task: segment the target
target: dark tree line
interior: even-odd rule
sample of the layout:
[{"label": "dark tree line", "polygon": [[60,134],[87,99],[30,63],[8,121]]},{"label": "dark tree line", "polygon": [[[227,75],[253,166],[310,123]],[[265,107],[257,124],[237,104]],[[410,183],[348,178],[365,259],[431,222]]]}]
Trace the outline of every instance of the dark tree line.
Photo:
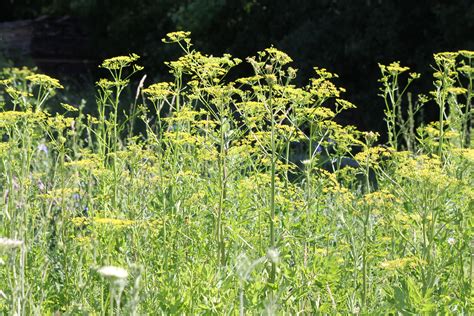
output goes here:
[{"label": "dark tree line", "polygon": [[340,84],[348,89],[348,98],[360,107],[346,119],[365,129],[383,130],[381,99],[377,98],[379,70],[376,63],[387,63],[397,60],[422,74],[422,80],[413,88],[428,92],[431,84],[430,67],[433,52],[463,49],[474,50],[474,1],[470,0],[310,0],[128,0],[10,0],[0,2],[0,21],[34,18],[44,15],[51,16],[69,15],[79,18],[88,29],[95,43],[98,59],[114,55],[135,52],[145,57],[142,63],[149,69],[147,73],[164,74],[163,61],[176,58],[177,50],[161,43],[161,38],[168,32],[178,30],[190,30],[197,49],[214,54],[230,53],[237,57],[250,56],[272,44],[288,53],[295,61],[295,67],[300,69],[299,76],[302,83],[312,74],[312,66],[324,67],[340,75]]}]

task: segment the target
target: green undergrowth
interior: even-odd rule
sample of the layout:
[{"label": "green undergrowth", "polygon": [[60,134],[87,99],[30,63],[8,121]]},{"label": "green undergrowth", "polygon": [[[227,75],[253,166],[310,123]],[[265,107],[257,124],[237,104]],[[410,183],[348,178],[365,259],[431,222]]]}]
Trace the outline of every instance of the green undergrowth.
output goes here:
[{"label": "green undergrowth", "polygon": [[[378,134],[338,124],[335,119],[339,113],[356,106],[342,98],[345,90],[335,84],[336,75],[318,67],[307,85],[299,88],[292,83],[297,74],[288,55],[271,47],[244,61],[252,67],[254,75],[230,81],[227,74],[243,61],[229,55],[209,56],[193,49],[188,32],[170,33],[164,41],[182,47],[183,56],[167,64],[174,80],[147,85],[141,78],[137,54],[106,59],[101,66],[109,76],[97,82],[97,115],[85,114],[82,107],[62,103],[63,111],[54,115],[48,111],[62,87],[57,80],[25,68],[4,68],[2,84],[5,97],[0,114],[0,188],[0,312],[14,315],[51,314],[77,315],[208,314],[469,314],[472,305],[473,175],[474,153],[471,130],[474,65],[474,52],[465,51],[434,54],[434,90],[415,98],[408,92],[411,82],[420,77],[399,64],[381,65],[380,96],[384,104],[389,142],[383,146],[377,142]],[[415,118],[426,104],[439,107],[439,121],[416,127]],[[121,101],[131,85],[136,88],[131,106]]]}]

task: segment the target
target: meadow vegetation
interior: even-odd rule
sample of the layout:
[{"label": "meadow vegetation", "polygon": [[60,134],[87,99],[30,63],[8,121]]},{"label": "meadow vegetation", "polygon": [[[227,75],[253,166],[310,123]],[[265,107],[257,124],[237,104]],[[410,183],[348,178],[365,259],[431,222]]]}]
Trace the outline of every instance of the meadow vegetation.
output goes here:
[{"label": "meadow vegetation", "polygon": [[[434,54],[433,91],[413,98],[408,86],[420,76],[399,64],[381,65],[380,99],[385,108],[388,144],[379,144],[377,134],[338,124],[336,115],[355,106],[343,98],[344,89],[336,85],[337,74],[315,67],[314,76],[305,87],[293,85],[297,72],[287,54],[271,47],[244,61],[226,55],[215,57],[194,50],[187,32],[170,33],[164,41],[182,47],[183,56],[166,64],[174,80],[144,86],[137,54],[106,59],[101,66],[109,76],[97,82],[97,112],[86,114],[83,107],[62,103],[63,112],[50,113],[53,96],[63,88],[57,80],[25,68],[3,69],[2,88],[6,97],[0,108],[0,186],[0,313],[15,315],[50,314],[132,315],[151,314],[464,314],[472,313],[474,160],[473,138],[471,132],[474,65],[474,52],[464,51]],[[439,107],[439,121],[417,125],[418,113],[427,105]],[[253,76],[229,80],[232,69],[245,61],[253,68]],[[323,157],[335,166],[331,171],[320,167]],[[133,85],[132,105],[122,101]],[[358,165],[337,168],[349,157]],[[373,172],[377,185],[370,180]]]}]

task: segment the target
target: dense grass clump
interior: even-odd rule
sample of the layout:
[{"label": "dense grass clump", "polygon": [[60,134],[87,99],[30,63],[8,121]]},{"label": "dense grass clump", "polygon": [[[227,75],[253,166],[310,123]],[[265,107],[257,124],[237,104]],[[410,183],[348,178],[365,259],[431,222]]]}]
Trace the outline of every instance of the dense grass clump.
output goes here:
[{"label": "dense grass clump", "polygon": [[[396,63],[381,67],[381,95],[385,102],[389,144],[377,145],[378,134],[338,124],[335,119],[338,113],[355,106],[341,97],[344,91],[333,82],[337,75],[315,67],[315,77],[303,88],[291,84],[297,71],[288,66],[292,58],[272,47],[247,60],[255,75],[229,82],[226,75],[242,61],[227,55],[215,58],[193,50],[187,32],[170,33],[165,41],[179,44],[185,53],[178,60],[167,63],[174,80],[145,86],[140,82],[132,105],[124,111],[122,97],[140,68],[136,54],[108,59],[101,65],[111,75],[97,83],[97,115],[85,114],[82,108],[63,103],[64,112],[51,114],[47,109],[60,85],[59,81],[26,69],[5,69],[2,83],[7,96],[0,113],[1,204],[0,221],[0,312],[7,314],[191,314],[339,314],[440,313],[469,314],[472,303],[473,176],[474,154],[471,133],[474,53],[466,51],[435,54],[434,91],[409,103],[408,112],[401,112],[406,88],[419,75],[405,75],[408,69]],[[430,100],[440,108],[439,121],[415,127],[416,113]],[[329,160],[332,168],[321,168]]]}]

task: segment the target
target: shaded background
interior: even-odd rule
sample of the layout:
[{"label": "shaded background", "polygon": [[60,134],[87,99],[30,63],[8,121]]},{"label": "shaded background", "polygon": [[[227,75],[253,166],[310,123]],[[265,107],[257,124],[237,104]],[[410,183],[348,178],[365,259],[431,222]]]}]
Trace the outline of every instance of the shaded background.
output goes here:
[{"label": "shaded background", "polygon": [[[163,44],[161,40],[167,32],[178,30],[190,30],[196,48],[204,52],[217,55],[229,53],[236,57],[244,58],[272,45],[288,53],[294,60],[294,67],[299,69],[298,83],[303,84],[313,73],[313,66],[324,67],[341,75],[337,83],[347,89],[345,97],[357,105],[358,109],[346,113],[339,119],[345,124],[353,124],[364,130],[384,131],[382,99],[377,96],[379,72],[377,63],[389,63],[396,60],[422,74],[422,78],[413,87],[413,91],[429,92],[432,86],[431,65],[433,52],[465,49],[474,51],[474,1],[470,0],[292,0],[137,0],[1,0],[0,9],[0,65],[37,65],[41,71],[56,77],[69,86],[72,95],[93,95],[93,83],[100,74],[96,67],[103,58],[134,52],[144,57],[141,62],[148,76],[147,84],[159,80],[166,80],[167,71],[162,62],[179,57],[179,51],[173,46]],[[428,105],[424,120],[435,118],[435,107]]]}]

